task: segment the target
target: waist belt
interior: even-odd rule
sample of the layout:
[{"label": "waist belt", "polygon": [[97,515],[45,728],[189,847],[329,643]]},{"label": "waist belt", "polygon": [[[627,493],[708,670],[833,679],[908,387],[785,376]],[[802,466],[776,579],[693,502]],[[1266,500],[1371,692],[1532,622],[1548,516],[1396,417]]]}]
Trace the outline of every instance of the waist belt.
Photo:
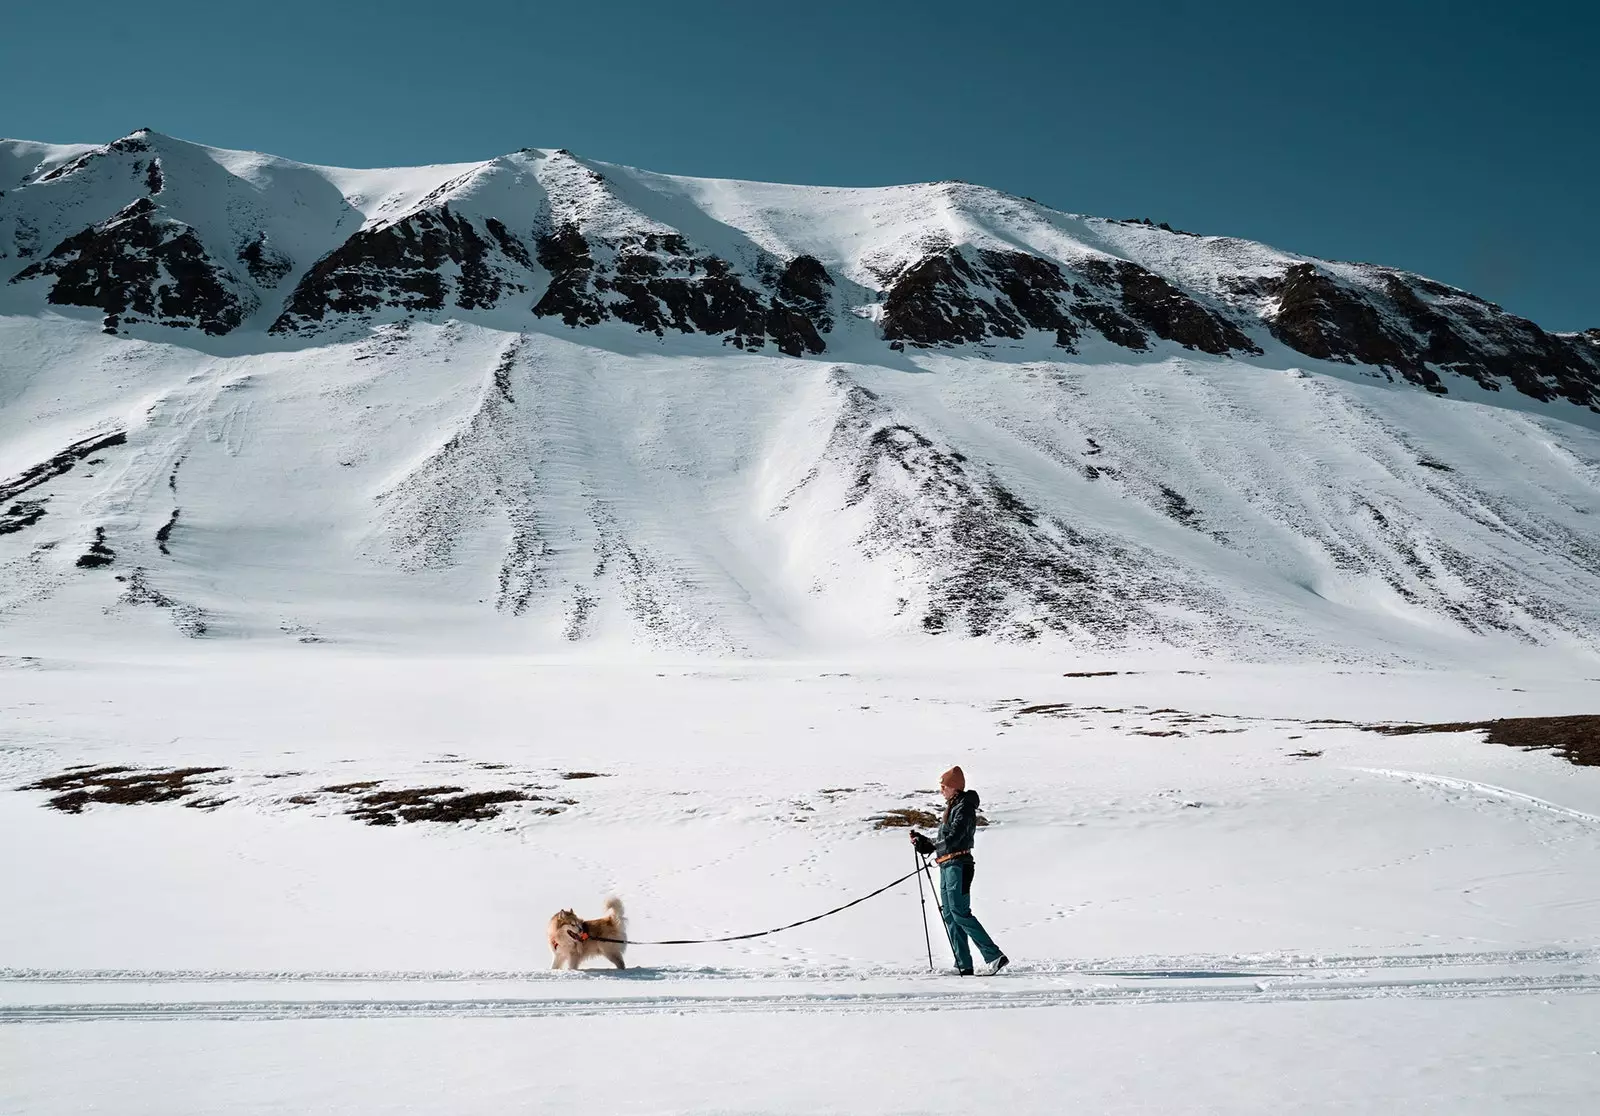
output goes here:
[{"label": "waist belt", "polygon": [[968,850],[961,850],[936,858],[936,863],[942,865],[961,857],[971,857],[971,849]]}]

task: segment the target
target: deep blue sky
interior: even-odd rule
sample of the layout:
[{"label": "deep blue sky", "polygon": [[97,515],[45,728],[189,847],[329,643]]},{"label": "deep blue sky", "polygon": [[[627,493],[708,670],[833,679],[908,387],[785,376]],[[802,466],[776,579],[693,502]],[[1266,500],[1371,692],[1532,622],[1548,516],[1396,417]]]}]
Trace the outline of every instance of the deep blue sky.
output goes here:
[{"label": "deep blue sky", "polygon": [[524,146],[565,146],[583,155],[677,173],[833,184],[879,184],[949,177],[981,182],[1075,212],[1162,220],[1195,231],[1238,235],[1317,255],[1397,264],[1470,289],[1552,328],[1600,327],[1600,79],[1595,62],[1600,16],[1580,3],[1337,2],[1043,2],[912,0],[711,3],[686,0],[367,2],[148,0],[142,4],[16,0],[0,33],[0,134],[53,141],[107,141],[142,126],[218,146],[252,148],[323,164],[386,165],[479,159]]}]

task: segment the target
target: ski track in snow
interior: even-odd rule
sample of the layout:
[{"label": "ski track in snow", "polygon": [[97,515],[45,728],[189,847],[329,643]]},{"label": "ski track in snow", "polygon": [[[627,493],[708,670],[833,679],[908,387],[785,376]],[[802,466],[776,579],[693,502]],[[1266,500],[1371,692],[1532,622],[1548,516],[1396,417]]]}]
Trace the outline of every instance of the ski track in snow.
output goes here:
[{"label": "ski track in snow", "polygon": [[1417,783],[1426,786],[1434,786],[1526,806],[1567,818],[1600,825],[1600,816],[1560,805],[1538,797],[1491,784],[1466,779],[1409,771],[1375,768],[1353,768],[1349,770]]},{"label": "ski track in snow", "polygon": [[1600,992],[1600,974],[1559,974],[1544,976],[1498,976],[1485,978],[1279,985],[1258,980],[1216,987],[1131,987],[1004,990],[966,993],[943,991],[824,992],[753,996],[666,995],[649,997],[434,999],[250,1000],[0,1005],[0,1023],[24,1023],[147,1020],[247,1021],[390,1017],[526,1017],[637,1014],[691,1014],[744,1012],[873,1012],[1058,1007],[1098,1005],[1245,1002],[1265,1003],[1392,998],[1459,999]]},{"label": "ski track in snow", "polygon": [[[0,1002],[0,1023],[160,1020],[252,1021],[413,1017],[528,1017],[645,1014],[881,1012],[1235,1002],[1268,1003],[1386,998],[1449,999],[1600,993],[1600,950],[1555,948],[1428,954],[1312,957],[1178,956],[1015,964],[1004,979],[955,983],[949,974],[886,966],[763,969],[668,967],[577,974],[519,970],[408,971],[0,970],[0,996],[10,986],[12,1002]],[[75,1002],[65,992],[100,985],[140,989],[141,998]],[[194,986],[222,986],[226,998],[202,999],[161,993]],[[374,985],[367,996],[314,995],[321,985]],[[63,996],[57,1002],[26,1002],[20,993],[60,986]],[[639,986],[664,985],[664,991],[643,993]]]}]

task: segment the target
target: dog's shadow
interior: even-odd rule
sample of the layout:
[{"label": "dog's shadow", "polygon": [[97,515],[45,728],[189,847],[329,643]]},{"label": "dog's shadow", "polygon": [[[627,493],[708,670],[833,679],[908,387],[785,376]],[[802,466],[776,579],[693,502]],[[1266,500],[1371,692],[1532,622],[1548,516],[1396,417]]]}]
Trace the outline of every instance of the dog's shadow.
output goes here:
[{"label": "dog's shadow", "polygon": [[634,981],[638,982],[700,978],[733,977],[750,975],[747,971],[706,966],[685,968],[663,967],[631,967],[626,969],[604,968],[585,968],[561,971],[562,979],[578,976],[621,981]]}]

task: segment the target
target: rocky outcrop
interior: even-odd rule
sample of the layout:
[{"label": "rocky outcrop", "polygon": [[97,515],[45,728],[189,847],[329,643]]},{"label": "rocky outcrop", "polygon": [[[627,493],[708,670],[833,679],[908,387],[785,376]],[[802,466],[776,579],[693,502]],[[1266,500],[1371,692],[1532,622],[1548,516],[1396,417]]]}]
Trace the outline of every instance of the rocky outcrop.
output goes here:
[{"label": "rocky outcrop", "polygon": [[194,230],[184,223],[162,217],[150,198],[140,198],[103,222],[66,238],[46,256],[11,278],[13,284],[39,278],[54,279],[47,298],[51,304],[99,308],[106,315],[105,326],[108,333],[129,322],[142,321],[183,328],[198,328],[211,335],[222,335],[239,326],[249,308],[228,271],[211,258]]},{"label": "rocky outcrop", "polygon": [[7,501],[70,471],[80,462],[100,451],[126,444],[127,438],[124,431],[114,431],[83,439],[66,447],[50,457],[30,467],[16,476],[0,481],[0,502]]},{"label": "rocky outcrop", "polygon": [[949,248],[923,257],[900,273],[891,284],[884,299],[883,332],[889,341],[924,346],[978,342],[994,338],[1022,339],[1031,331],[1052,333],[1058,346],[1072,353],[1086,328],[1123,347],[1143,352],[1150,344],[1146,329],[1165,340],[1213,354],[1260,351],[1235,324],[1135,263],[1107,258],[1086,260],[1071,277],[1056,263],[1027,253]]},{"label": "rocky outcrop", "polygon": [[495,227],[481,232],[474,222],[443,206],[417,212],[391,224],[361,230],[316,263],[303,276],[270,331],[278,334],[316,328],[331,316],[372,316],[388,309],[410,314],[442,310],[448,302],[463,310],[493,308],[508,294],[527,290],[508,261],[525,265],[528,250],[497,221],[488,222]]},{"label": "rocky outcrop", "polygon": [[1233,351],[1259,354],[1261,350],[1233,323],[1219,313],[1208,309],[1151,271],[1127,260],[1090,260],[1083,269],[1104,287],[1116,287],[1123,312],[1162,339],[1218,356]]},{"label": "rocky outcrop", "polygon": [[1562,399],[1600,411],[1600,348],[1583,335],[1555,335],[1476,296],[1423,278],[1385,269],[1371,269],[1371,285],[1351,283],[1310,262],[1290,266],[1282,276],[1260,285],[1277,303],[1268,321],[1272,334],[1289,347],[1314,358],[1382,367],[1441,395],[1449,392],[1441,371],[1467,376],[1486,389],[1497,392],[1504,385],[1543,402]]},{"label": "rocky outcrop", "polygon": [[[1029,329],[1056,331],[1058,344],[1070,349],[1078,330],[1062,311],[1060,297],[1071,287],[1055,264],[1016,253],[982,252],[976,264],[963,251],[953,248],[923,257],[900,273],[885,294],[882,324],[885,339],[925,346],[981,342],[992,337],[1022,338]],[[1025,296],[1021,308],[1000,292],[1004,290]]]},{"label": "rocky outcrop", "polygon": [[720,336],[740,349],[759,350],[770,339],[781,352],[792,356],[825,351],[824,333],[832,327],[829,290],[834,283],[820,262],[808,256],[797,257],[776,275],[772,292],[750,285],[728,262],[714,255],[696,252],[681,235],[649,233],[621,240],[590,242],[576,225],[564,224],[537,239],[537,259],[552,275],[550,286],[532,309],[537,317],[559,317],[572,328],[614,319],[634,325],[639,331],[664,336],[667,330]]},{"label": "rocky outcrop", "polygon": [[266,288],[275,287],[293,267],[293,261],[270,244],[265,231],[258,231],[256,236],[239,249],[237,256],[259,287]]}]

